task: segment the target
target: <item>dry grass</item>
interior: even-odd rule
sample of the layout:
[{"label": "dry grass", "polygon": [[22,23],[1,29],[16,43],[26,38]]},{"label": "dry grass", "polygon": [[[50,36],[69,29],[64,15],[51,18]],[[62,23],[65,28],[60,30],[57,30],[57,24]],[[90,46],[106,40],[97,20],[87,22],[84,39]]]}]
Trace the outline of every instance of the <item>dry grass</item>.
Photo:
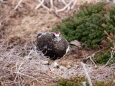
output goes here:
[{"label": "dry grass", "polygon": [[[43,64],[49,60],[49,59],[43,56],[40,52],[36,51],[36,48],[33,41],[35,41],[37,33],[42,32],[49,31],[51,30],[53,25],[59,23],[62,18],[64,18],[69,15],[72,15],[73,12],[77,10],[74,9],[70,11],[65,11],[57,15],[53,12],[50,12],[45,9],[41,7],[41,8],[35,10],[35,8],[37,5],[37,1],[35,0],[23,0],[20,6],[16,7],[18,2],[18,0],[9,0],[2,3],[0,1],[0,86],[48,86],[48,85],[56,82],[57,80],[57,78],[67,78],[72,77],[78,75],[83,75],[82,66],[77,65],[70,68],[69,69],[63,66],[62,64],[61,68],[53,68],[52,65],[49,65]],[[99,70],[94,69],[93,71],[94,67],[90,65],[88,68],[88,72],[97,71]],[[80,0],[77,4],[79,5],[74,7],[76,8],[77,7],[81,4],[79,3],[84,3],[84,0]],[[113,72],[113,67],[108,68],[110,70],[109,73],[110,74],[114,73]],[[93,75],[94,73],[93,72],[92,77],[93,79],[95,75]],[[68,60],[64,60],[66,61],[65,63],[69,61]],[[64,63],[62,59],[61,63]],[[71,65],[72,63],[72,59],[70,63]],[[100,74],[100,76],[102,75],[104,74]],[[100,78],[99,76],[98,79]],[[15,7],[15,11],[14,9]]]}]

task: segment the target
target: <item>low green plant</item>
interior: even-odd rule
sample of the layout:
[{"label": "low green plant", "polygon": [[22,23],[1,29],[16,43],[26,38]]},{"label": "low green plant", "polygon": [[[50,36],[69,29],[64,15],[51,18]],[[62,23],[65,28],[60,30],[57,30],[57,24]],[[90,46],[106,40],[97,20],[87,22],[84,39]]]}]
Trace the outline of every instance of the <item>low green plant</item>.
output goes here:
[{"label": "low green plant", "polygon": [[113,79],[106,81],[107,82],[97,80],[95,81],[94,86],[114,86],[115,84],[114,80]]},{"label": "low green plant", "polygon": [[[86,79],[84,78],[86,77],[84,77],[78,76],[80,77],[75,77],[71,79],[61,79],[56,83],[57,84],[52,86],[84,86],[83,83],[84,82],[86,82],[86,86],[90,86],[89,85]],[[112,80],[104,81],[94,80],[93,82],[93,86],[114,86],[115,84],[114,79],[110,79]]]},{"label": "low green plant", "polygon": [[109,6],[108,4],[104,3],[98,3],[94,5],[88,4],[83,6],[79,12],[74,14],[74,15],[67,18],[63,20],[62,21],[60,24],[56,25],[53,29],[53,31],[59,31],[65,36],[68,41],[77,40],[81,42],[82,44],[82,46],[95,49],[98,48],[98,49],[103,46],[101,42],[106,39],[106,34],[104,34],[104,30],[105,30],[109,33],[113,33],[111,34],[115,35],[115,5],[113,5]]},{"label": "low green plant", "polygon": [[[85,77],[83,77],[79,76],[81,77],[77,77],[69,79],[60,79],[56,85],[54,86],[83,86],[82,82],[86,81]],[[87,83],[87,85],[88,85],[88,84]]]},{"label": "low green plant", "polygon": [[102,81],[96,81],[95,84],[95,86],[106,86],[106,84]]},{"label": "low green plant", "polygon": [[115,35],[111,34],[107,34],[109,33],[106,31],[103,32],[107,35],[107,39],[109,40],[105,40],[102,42],[106,42],[103,44],[107,44],[107,43],[111,46],[111,50],[110,48],[108,49],[101,50],[100,52],[96,53],[96,54],[93,59],[94,59],[94,61],[98,64],[104,64],[108,62],[108,59],[110,64],[115,63]]},{"label": "low green plant", "polygon": [[[111,50],[109,49],[105,50],[103,50],[97,53],[96,54],[93,59],[97,64],[106,64],[107,62],[111,57]],[[111,63],[115,63],[115,53],[113,56],[114,58],[112,60],[113,62]]]}]

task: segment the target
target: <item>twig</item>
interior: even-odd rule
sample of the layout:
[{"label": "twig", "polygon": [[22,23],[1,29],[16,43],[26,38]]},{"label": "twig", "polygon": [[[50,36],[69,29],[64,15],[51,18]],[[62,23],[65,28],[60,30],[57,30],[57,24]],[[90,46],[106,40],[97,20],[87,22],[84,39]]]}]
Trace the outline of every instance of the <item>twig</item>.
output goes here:
[{"label": "twig", "polygon": [[90,86],[93,86],[91,79],[88,73],[84,63],[82,61],[81,64],[84,70],[84,72],[88,81]]},{"label": "twig", "polygon": [[65,7],[56,11],[56,13],[61,12],[65,10],[67,8],[72,4],[74,0],[71,0]]},{"label": "twig", "polygon": [[0,0],[2,3],[3,1],[4,0]]},{"label": "twig", "polygon": [[78,0],[74,0],[73,5],[72,4],[71,8],[72,10],[75,6]]},{"label": "twig", "polygon": [[113,58],[114,54],[115,51],[113,49],[111,52],[111,58],[109,59],[105,65],[106,67],[108,65],[110,61],[111,61],[114,57]]},{"label": "twig", "polygon": [[[51,10],[43,4],[42,3],[42,7],[48,10],[49,11]],[[41,2],[41,0],[38,1]]]},{"label": "twig", "polygon": [[21,62],[19,66],[18,65],[19,62],[17,62],[16,65],[16,71],[19,72],[21,68],[21,67],[24,63],[25,62]]},{"label": "twig", "polygon": [[40,2],[41,3],[37,5],[35,9],[38,9],[41,5],[42,7],[42,5],[44,2],[44,0],[43,0]]},{"label": "twig", "polygon": [[38,81],[37,78],[34,77],[20,72],[15,72],[13,73],[17,74],[28,77],[29,78],[31,78],[37,81]]},{"label": "twig", "polygon": [[68,4],[64,1],[66,0],[61,0],[61,2],[65,5],[66,5]]},{"label": "twig", "polygon": [[16,10],[22,2],[24,0],[20,0],[16,6],[15,6],[14,10]]},{"label": "twig", "polygon": [[110,0],[106,0],[106,2],[110,2]]},{"label": "twig", "polygon": [[95,62],[95,61],[91,58],[94,57],[96,53],[100,52],[102,50],[100,50],[95,52],[91,55],[86,57],[86,59],[90,59],[91,61],[95,66],[96,68],[97,66]]},{"label": "twig", "polygon": [[113,0],[113,3],[115,3],[115,0]]},{"label": "twig", "polygon": [[49,11],[51,10],[46,6],[42,3],[44,3],[44,0],[37,0],[42,4],[36,5],[38,6],[34,9],[37,9],[41,6]]},{"label": "twig", "polygon": [[0,82],[2,86],[4,86],[6,85],[2,82]]},{"label": "twig", "polygon": [[97,66],[93,59],[92,60],[92,56],[88,56],[87,59],[88,57],[95,66],[96,68]]},{"label": "twig", "polygon": [[51,9],[52,8],[55,6],[53,4],[53,0],[50,0]]},{"label": "twig", "polygon": [[57,0],[60,2],[61,2],[61,0]]},{"label": "twig", "polygon": [[[66,0],[61,0],[61,2],[65,5],[66,5],[68,4],[64,1]],[[70,6],[68,6],[68,10],[70,10]]]}]

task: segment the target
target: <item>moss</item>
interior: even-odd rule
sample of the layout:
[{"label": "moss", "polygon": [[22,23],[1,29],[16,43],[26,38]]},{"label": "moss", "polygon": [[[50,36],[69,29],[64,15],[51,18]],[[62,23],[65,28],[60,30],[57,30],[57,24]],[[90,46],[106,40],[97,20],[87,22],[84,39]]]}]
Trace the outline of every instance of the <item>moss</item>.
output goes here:
[{"label": "moss", "polygon": [[67,18],[63,20],[62,21],[59,25],[55,26],[52,31],[59,31],[65,36],[68,41],[77,40],[81,42],[84,47],[86,47],[96,49],[98,48],[99,50],[102,41],[106,39],[106,35],[104,34],[104,30],[105,30],[109,33],[113,33],[111,34],[115,35],[115,5],[108,7],[108,11],[107,9],[105,9],[108,4],[104,3],[98,3],[94,5],[88,5],[90,4],[84,5],[84,6],[79,12],[74,14],[74,15]]}]

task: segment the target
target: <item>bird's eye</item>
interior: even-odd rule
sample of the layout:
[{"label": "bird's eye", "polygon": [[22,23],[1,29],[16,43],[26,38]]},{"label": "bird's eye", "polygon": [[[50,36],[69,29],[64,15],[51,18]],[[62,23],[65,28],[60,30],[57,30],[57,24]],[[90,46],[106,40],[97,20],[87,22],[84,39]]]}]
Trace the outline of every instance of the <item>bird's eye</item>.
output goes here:
[{"label": "bird's eye", "polygon": [[37,38],[40,38],[38,37],[42,35],[42,33],[39,33],[37,36]]},{"label": "bird's eye", "polygon": [[56,38],[55,34],[53,34],[53,39]]}]

